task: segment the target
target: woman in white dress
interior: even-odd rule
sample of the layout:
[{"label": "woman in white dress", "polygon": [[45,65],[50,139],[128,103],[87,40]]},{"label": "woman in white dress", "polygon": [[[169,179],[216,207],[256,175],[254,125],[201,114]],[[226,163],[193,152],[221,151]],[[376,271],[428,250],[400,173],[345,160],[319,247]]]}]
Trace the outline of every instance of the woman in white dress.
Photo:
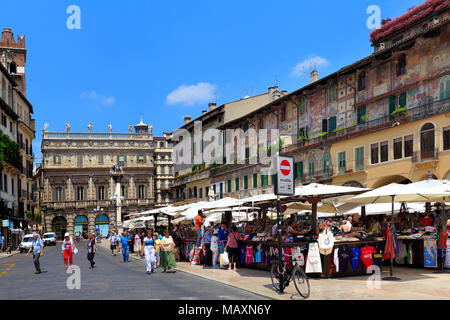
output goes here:
[{"label": "woman in white dress", "polygon": [[151,230],[147,231],[147,236],[144,238],[143,243],[143,247],[141,250],[141,255],[145,254],[146,266],[147,274],[151,274],[154,270],[154,264],[156,261],[155,250],[154,245],[154,241],[152,236],[152,232],[150,231]]}]

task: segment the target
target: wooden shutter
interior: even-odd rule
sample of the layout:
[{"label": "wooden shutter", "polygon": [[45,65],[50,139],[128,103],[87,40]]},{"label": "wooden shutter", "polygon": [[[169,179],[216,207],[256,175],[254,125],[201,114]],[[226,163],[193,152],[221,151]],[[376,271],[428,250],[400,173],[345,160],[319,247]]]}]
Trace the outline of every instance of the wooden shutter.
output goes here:
[{"label": "wooden shutter", "polygon": [[326,119],[322,119],[322,131],[323,133],[328,131],[328,120]]},{"label": "wooden shutter", "polygon": [[396,109],[396,97],[394,96],[389,96],[389,115],[391,115]]},{"label": "wooden shutter", "polygon": [[399,100],[399,107],[406,107],[406,101],[407,95],[406,97],[406,92],[401,94],[400,93]]},{"label": "wooden shutter", "polygon": [[330,132],[333,132],[336,128],[336,116],[332,116],[331,118],[330,116],[329,123],[329,128]]}]

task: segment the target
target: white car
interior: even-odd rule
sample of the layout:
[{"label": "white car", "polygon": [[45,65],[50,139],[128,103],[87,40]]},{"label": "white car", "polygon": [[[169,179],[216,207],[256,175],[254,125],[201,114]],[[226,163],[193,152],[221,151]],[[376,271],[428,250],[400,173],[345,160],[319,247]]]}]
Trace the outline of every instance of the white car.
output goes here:
[{"label": "white car", "polygon": [[32,243],[34,239],[32,234],[27,234],[29,235],[25,235],[22,241],[19,245],[19,249],[21,253],[26,252],[31,248],[32,244]]},{"label": "white car", "polygon": [[51,233],[44,233],[43,237],[42,238],[44,245],[44,246],[55,245],[55,247],[57,242],[56,239],[56,234],[53,232],[49,232]]}]

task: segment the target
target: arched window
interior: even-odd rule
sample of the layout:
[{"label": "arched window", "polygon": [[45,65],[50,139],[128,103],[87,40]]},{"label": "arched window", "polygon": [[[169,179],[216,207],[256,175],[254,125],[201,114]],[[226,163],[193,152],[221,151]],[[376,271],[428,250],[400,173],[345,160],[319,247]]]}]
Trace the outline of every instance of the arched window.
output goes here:
[{"label": "arched window", "polygon": [[365,72],[363,72],[359,75],[358,82],[358,91],[361,91],[366,89],[366,76]]},{"label": "arched window", "polygon": [[435,144],[435,128],[433,124],[431,123],[427,123],[422,127],[421,132],[421,157],[422,159],[432,157],[434,156]]},{"label": "arched window", "polygon": [[406,56],[405,54],[401,54],[397,61],[397,76],[398,76],[402,75],[406,73]]},{"label": "arched window", "polygon": [[314,157],[310,157],[308,163],[308,167],[310,176],[314,176],[312,175],[315,174],[315,161]]},{"label": "arched window", "polygon": [[439,99],[442,100],[449,98],[450,98],[450,76],[447,75],[440,80],[439,93]]},{"label": "arched window", "polygon": [[331,169],[331,165],[330,154],[328,153],[324,154],[324,155],[322,159],[322,170],[325,172],[329,172]]}]

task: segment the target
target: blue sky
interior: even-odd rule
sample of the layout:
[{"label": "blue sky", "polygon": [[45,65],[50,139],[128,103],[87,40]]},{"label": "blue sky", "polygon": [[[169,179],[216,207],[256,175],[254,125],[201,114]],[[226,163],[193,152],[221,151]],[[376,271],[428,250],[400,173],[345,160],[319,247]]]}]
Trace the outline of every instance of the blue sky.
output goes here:
[{"label": "blue sky", "polygon": [[[39,163],[40,155],[41,132],[46,121],[50,124],[50,131],[65,131],[65,121],[71,122],[72,131],[86,132],[88,122],[94,123],[94,132],[106,132],[110,121],[114,132],[126,132],[129,123],[138,124],[141,113],[145,122],[153,125],[154,134],[161,135],[163,131],[171,131],[181,126],[185,115],[198,117],[210,101],[220,104],[238,99],[245,95],[253,95],[265,92],[269,86],[279,85],[280,90],[294,91],[309,82],[309,67],[302,73],[301,63],[310,66],[309,59],[315,58],[320,78],[371,53],[366,9],[370,5],[379,5],[382,18],[393,18],[425,0],[373,0],[329,1],[267,0],[223,1],[199,0],[187,1],[147,0],[114,1],[70,0],[22,0],[19,7],[16,0],[3,3],[0,13],[0,28],[12,27],[15,37],[25,34],[28,53],[26,69],[27,79],[27,97],[34,106],[37,136],[33,146]],[[81,8],[81,30],[70,30],[66,27],[67,7],[74,4]]]}]

